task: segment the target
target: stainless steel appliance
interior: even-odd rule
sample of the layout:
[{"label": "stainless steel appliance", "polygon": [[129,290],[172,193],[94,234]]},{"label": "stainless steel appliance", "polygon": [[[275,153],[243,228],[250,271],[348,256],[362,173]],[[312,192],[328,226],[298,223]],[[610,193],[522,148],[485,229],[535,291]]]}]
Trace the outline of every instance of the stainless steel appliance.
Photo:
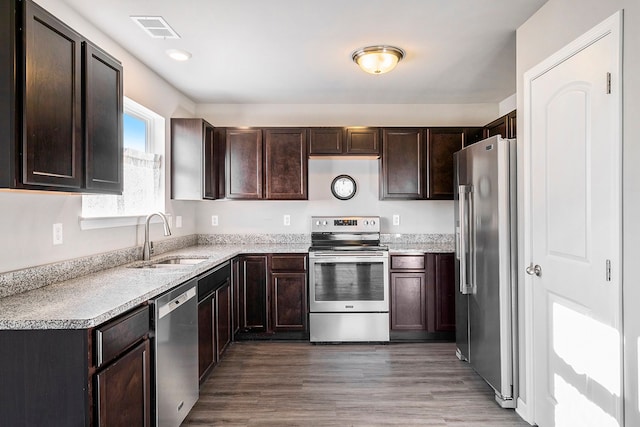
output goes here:
[{"label": "stainless steel appliance", "polygon": [[333,217],[312,217],[312,245],[309,250],[309,262],[310,342],[357,342],[370,341],[383,342],[389,340],[389,261],[388,248],[380,244],[380,217]]},{"label": "stainless steel appliance", "polygon": [[468,361],[476,372],[495,390],[496,401],[503,407],[515,407],[517,396],[517,360],[516,263],[517,259],[515,177],[516,141],[494,136],[465,148],[455,154],[455,189],[456,247],[456,332],[457,354],[460,359]]},{"label": "stainless steel appliance", "polygon": [[178,427],[187,415],[199,397],[198,360],[198,345],[196,280],[192,280],[164,294],[153,301],[154,309],[155,332],[154,336],[155,372],[155,403],[156,427]]}]

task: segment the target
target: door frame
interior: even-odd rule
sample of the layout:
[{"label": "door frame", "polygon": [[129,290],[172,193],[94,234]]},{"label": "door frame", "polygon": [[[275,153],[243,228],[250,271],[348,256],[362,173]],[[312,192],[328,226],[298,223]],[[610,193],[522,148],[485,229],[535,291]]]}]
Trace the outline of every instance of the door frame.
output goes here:
[{"label": "door frame", "polygon": [[[620,170],[618,192],[615,196],[619,211],[616,227],[620,236],[617,258],[620,265],[613,268],[619,284],[620,292],[618,304],[618,319],[621,347],[624,347],[623,334],[622,301],[622,119],[622,37],[623,11],[619,10],[608,18],[524,73],[524,106],[522,114],[522,121],[524,126],[521,161],[518,166],[521,167],[523,183],[522,204],[521,203],[523,225],[519,231],[519,237],[523,251],[518,261],[518,271],[519,293],[523,295],[519,318],[523,325],[518,329],[525,334],[519,340],[521,346],[520,355],[520,369],[524,371],[524,384],[522,388],[527,400],[518,397],[517,412],[523,419],[532,424],[535,422],[535,391],[533,362],[534,358],[533,345],[533,278],[525,273],[525,269],[532,261],[532,208],[531,204],[532,190],[531,174],[532,170],[531,160],[532,148],[531,110],[532,94],[531,86],[534,80],[607,35],[614,37],[614,42],[618,49],[614,52],[616,68],[611,71],[611,95],[617,97],[614,114],[615,133],[611,139],[617,148],[614,156]],[[621,381],[621,416],[624,416],[624,348],[620,348]]]}]

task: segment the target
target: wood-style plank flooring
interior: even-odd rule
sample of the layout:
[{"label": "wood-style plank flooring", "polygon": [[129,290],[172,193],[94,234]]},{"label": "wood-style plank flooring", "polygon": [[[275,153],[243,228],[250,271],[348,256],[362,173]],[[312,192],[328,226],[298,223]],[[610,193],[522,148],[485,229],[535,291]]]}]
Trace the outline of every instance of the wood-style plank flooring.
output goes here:
[{"label": "wood-style plank flooring", "polygon": [[184,427],[223,425],[244,426],[366,426],[388,425],[409,426],[485,426],[489,427],[528,426],[513,410],[500,408],[495,402],[492,389],[465,363],[455,357],[455,345],[450,343],[427,343],[379,345],[365,344],[314,345],[302,342],[236,342],[231,345],[223,359],[202,387],[199,400],[183,424]]}]

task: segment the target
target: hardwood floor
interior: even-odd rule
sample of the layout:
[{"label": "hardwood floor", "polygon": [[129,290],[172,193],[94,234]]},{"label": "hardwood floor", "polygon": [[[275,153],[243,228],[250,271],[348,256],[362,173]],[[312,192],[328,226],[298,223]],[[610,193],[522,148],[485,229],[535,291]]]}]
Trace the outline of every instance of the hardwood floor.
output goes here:
[{"label": "hardwood floor", "polygon": [[235,342],[227,351],[223,359],[200,390],[200,399],[182,425],[186,427],[210,425],[257,426],[374,426],[378,425],[469,426],[528,426],[513,410],[500,408],[494,401],[493,390],[465,363],[455,357],[455,345],[450,343],[395,344],[381,345],[316,345],[300,342]]}]

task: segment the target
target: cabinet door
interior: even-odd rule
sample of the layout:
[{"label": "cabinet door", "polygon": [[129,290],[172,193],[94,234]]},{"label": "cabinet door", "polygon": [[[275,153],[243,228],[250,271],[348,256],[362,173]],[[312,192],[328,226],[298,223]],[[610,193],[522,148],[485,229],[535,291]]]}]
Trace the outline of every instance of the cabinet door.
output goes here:
[{"label": "cabinet door", "polygon": [[264,332],[267,330],[267,256],[244,256],[240,258],[239,273],[239,289],[242,306],[241,310],[240,329],[245,331]]},{"label": "cabinet door", "polygon": [[230,199],[261,199],[263,196],[263,189],[262,185],[263,173],[262,131],[259,129],[227,129],[226,134],[226,175],[227,179],[226,186],[226,197]]},{"label": "cabinet door", "polygon": [[241,263],[239,258],[233,259],[231,264],[232,272],[232,306],[232,329],[234,337],[240,330],[242,323],[241,319],[245,316],[242,313],[242,307],[245,305],[242,301],[242,295],[240,291],[240,267]]},{"label": "cabinet door", "polygon": [[464,147],[468,146],[480,141],[486,138],[485,134],[486,134],[485,128],[481,127],[476,127],[472,128],[464,128]]},{"label": "cabinet door", "polygon": [[271,274],[271,314],[272,330],[276,332],[299,331],[306,331],[307,327],[307,288],[306,273],[280,272]]},{"label": "cabinet door", "polygon": [[390,298],[391,306],[391,330],[398,330],[427,331],[427,298],[426,275],[424,272],[403,272],[401,273],[391,273],[391,294]]},{"label": "cabinet door", "polygon": [[230,281],[228,281],[216,291],[216,309],[215,313],[216,317],[216,337],[217,359],[219,361],[231,340],[231,290]]},{"label": "cabinet door", "polygon": [[346,145],[344,153],[354,155],[380,155],[379,132],[379,128],[348,128],[346,131]]},{"label": "cabinet door", "polygon": [[144,341],[96,375],[96,417],[98,426],[150,426],[150,349],[148,339]]},{"label": "cabinet door", "polygon": [[496,135],[500,135],[504,138],[508,138],[508,119],[506,115],[505,115],[486,125],[487,133],[487,137],[495,136]]},{"label": "cabinet door", "polygon": [[309,156],[318,155],[339,155],[343,153],[344,137],[344,128],[309,128]]},{"label": "cabinet door", "polygon": [[455,331],[455,281],[454,276],[455,272],[454,259],[454,254],[447,253],[441,254],[431,254],[428,256],[432,258],[435,287],[435,331],[440,332]]},{"label": "cabinet door", "polygon": [[214,133],[215,161],[217,165],[217,199],[225,199],[226,194],[225,182],[226,184],[225,174],[226,141],[226,129],[222,128],[215,128]]},{"label": "cabinet door", "polygon": [[264,136],[265,158],[265,198],[280,200],[302,200],[307,199],[307,129],[284,129],[267,129]]},{"label": "cabinet door", "polygon": [[122,134],[123,108],[122,65],[112,58],[89,43],[85,42],[84,47],[85,121],[85,157],[86,167],[85,185],[86,189],[95,192],[121,194],[123,186],[123,147]]},{"label": "cabinet door", "polygon": [[218,182],[219,170],[218,153],[216,149],[215,130],[213,126],[205,122],[203,126],[204,139],[203,143],[204,155],[204,174],[203,178],[204,182],[204,190],[203,198],[206,199],[214,200],[218,198]]},{"label": "cabinet door", "polygon": [[425,187],[425,162],[426,154],[425,133],[424,129],[382,129],[382,153],[380,177],[380,199],[384,200],[393,199],[424,199],[426,194]]},{"label": "cabinet door", "polygon": [[507,138],[516,138],[517,136],[517,119],[516,110],[514,110],[507,115]]},{"label": "cabinet door", "polygon": [[32,2],[26,2],[24,58],[26,67],[25,74],[23,111],[22,170],[22,180],[24,184],[31,185],[54,187],[70,190],[80,188],[83,183],[82,99],[81,58],[81,37]]},{"label": "cabinet door", "polygon": [[453,199],[454,173],[454,159],[453,154],[463,148],[464,136],[464,129],[458,128],[429,128],[427,132],[428,141],[427,144],[428,149],[427,156],[428,180],[428,199]]},{"label": "cabinet door", "polygon": [[215,292],[211,294],[198,303],[198,367],[200,384],[202,383],[210,370],[215,365],[217,352],[216,347],[215,332],[216,326],[214,313],[216,301],[215,296]]}]

